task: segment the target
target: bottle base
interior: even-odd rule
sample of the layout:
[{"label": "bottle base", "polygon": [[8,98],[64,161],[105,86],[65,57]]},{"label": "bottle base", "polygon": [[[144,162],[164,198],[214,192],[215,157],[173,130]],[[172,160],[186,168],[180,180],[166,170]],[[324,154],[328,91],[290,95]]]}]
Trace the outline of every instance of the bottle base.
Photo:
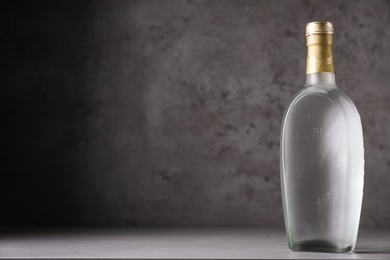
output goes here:
[{"label": "bottle base", "polygon": [[296,251],[320,252],[343,253],[350,252],[353,250],[353,246],[349,246],[342,248],[338,247],[333,243],[327,241],[319,240],[308,240],[310,241],[305,241],[296,243],[290,246],[291,250]]}]

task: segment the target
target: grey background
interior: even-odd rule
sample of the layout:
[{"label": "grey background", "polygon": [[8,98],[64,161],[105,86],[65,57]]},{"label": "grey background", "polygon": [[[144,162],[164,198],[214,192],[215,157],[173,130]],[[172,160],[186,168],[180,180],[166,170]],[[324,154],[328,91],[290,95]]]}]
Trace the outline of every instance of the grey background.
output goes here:
[{"label": "grey background", "polygon": [[304,85],[306,49],[304,32],[306,23],[315,20],[330,20],[336,30],[334,51],[337,84],[355,101],[362,118],[365,142],[366,173],[361,226],[390,227],[390,142],[389,138],[390,122],[390,1],[371,1],[21,1],[2,3],[0,8],[1,120],[1,146],[3,151],[0,186],[0,226],[23,225],[115,225],[150,226],[283,226],[279,176],[279,134],[283,111],[290,99]]}]

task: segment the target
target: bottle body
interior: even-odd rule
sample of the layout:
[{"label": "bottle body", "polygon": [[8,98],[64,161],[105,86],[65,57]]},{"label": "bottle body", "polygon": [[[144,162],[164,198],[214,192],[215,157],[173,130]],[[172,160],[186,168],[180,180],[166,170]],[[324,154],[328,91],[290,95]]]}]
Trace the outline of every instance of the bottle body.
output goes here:
[{"label": "bottle body", "polygon": [[352,251],[356,243],[363,193],[364,171],[364,153],[362,127],[359,114],[351,99],[341,90],[337,87],[334,81],[334,72],[318,72],[307,75],[307,84],[292,100],[285,111],[282,123],[280,159],[282,194],[285,223],[290,248],[295,251],[311,251],[344,252]]}]

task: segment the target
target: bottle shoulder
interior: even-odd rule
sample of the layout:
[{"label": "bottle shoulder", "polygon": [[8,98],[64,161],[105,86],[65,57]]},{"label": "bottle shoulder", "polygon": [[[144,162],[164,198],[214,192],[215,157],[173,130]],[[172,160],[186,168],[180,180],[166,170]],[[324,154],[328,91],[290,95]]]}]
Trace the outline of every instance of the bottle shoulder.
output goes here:
[{"label": "bottle shoulder", "polygon": [[289,107],[296,103],[304,103],[308,102],[313,103],[313,101],[319,102],[322,104],[336,105],[342,103],[344,106],[349,104],[355,107],[354,103],[348,95],[342,90],[335,85],[317,85],[315,86],[307,86],[302,89],[292,98],[290,102]]},{"label": "bottle shoulder", "polygon": [[304,114],[327,115],[332,114],[340,114],[339,112],[344,115],[354,115],[353,117],[360,121],[360,116],[355,105],[349,96],[342,90],[335,85],[317,85],[315,86],[307,86],[302,89],[292,98],[287,107],[284,114],[284,120],[289,117],[290,114],[297,114],[295,113]]}]

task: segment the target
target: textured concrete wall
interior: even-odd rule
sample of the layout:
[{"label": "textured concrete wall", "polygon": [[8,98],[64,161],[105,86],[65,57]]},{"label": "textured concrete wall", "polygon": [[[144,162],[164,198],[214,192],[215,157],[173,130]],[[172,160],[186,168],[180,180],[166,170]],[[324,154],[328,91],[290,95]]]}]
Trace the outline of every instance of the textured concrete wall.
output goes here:
[{"label": "textured concrete wall", "polygon": [[390,123],[390,5],[388,1],[370,1],[76,1],[40,1],[14,2],[0,9],[1,41],[2,145],[6,154],[0,187],[2,210],[0,225],[43,224],[104,224],[168,226],[176,225],[195,226],[218,225],[283,225],[279,175],[279,138],[282,113],[288,102],[305,82],[305,24],[314,20],[331,20],[336,30],[334,53],[337,84],[355,100],[361,114],[364,131],[366,155],[366,169],[364,199],[361,222],[365,226],[390,226],[390,141],[389,137]]}]

